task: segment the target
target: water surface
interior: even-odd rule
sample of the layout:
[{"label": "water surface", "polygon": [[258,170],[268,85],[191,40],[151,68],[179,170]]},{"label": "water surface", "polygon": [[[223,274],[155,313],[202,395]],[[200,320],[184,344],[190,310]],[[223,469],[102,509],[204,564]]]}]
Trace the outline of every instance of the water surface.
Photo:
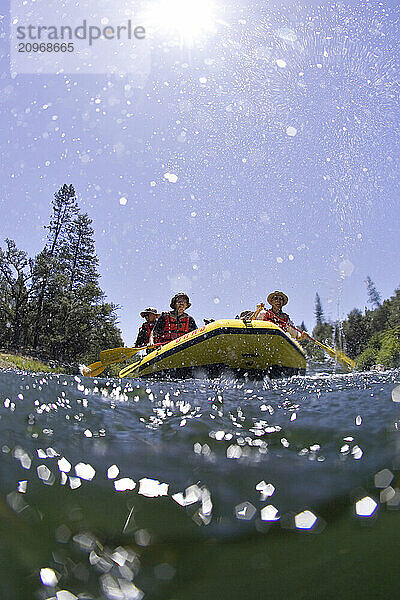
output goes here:
[{"label": "water surface", "polygon": [[0,373],[1,599],[25,598],[167,599],[202,598],[212,593],[221,598],[390,598],[399,583],[399,523],[400,405],[393,390],[400,384],[400,371],[341,375],[316,373],[290,379],[253,381],[223,379],[213,380],[139,381],[6,372]]}]

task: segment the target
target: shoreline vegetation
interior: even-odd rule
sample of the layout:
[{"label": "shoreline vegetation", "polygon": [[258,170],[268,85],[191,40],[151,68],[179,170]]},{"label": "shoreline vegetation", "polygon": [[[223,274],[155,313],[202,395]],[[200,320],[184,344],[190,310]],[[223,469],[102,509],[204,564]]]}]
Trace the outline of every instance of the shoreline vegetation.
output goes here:
[{"label": "shoreline vegetation", "polygon": [[0,370],[26,371],[30,372],[53,373],[65,373],[69,372],[65,368],[52,366],[40,360],[24,354],[17,354],[10,352],[0,351]]},{"label": "shoreline vegetation", "polygon": [[[337,349],[343,351],[356,362],[356,369],[361,370],[367,370],[373,368],[379,370],[395,368],[400,366],[400,288],[395,290],[394,295],[381,302],[381,297],[369,275],[365,281],[367,288],[368,302],[373,309],[364,308],[364,314],[359,308],[354,308],[342,322],[332,322],[325,319],[320,297],[316,294],[314,311],[316,323],[312,333],[314,338],[326,344],[331,344]],[[320,362],[324,361],[323,351],[308,340],[302,343],[310,359]],[[300,328],[307,330],[303,322]]]},{"label": "shoreline vegetation", "polygon": [[[117,318],[118,305],[107,302],[99,284],[98,261],[95,250],[94,233],[89,216],[80,210],[73,185],[64,184],[54,195],[49,223],[45,226],[47,237],[44,247],[33,259],[24,251],[19,249],[13,240],[6,239],[4,250],[0,245],[0,349],[0,368],[11,368],[47,372],[79,373],[79,364],[90,364],[97,360],[101,350],[124,346]],[[400,367],[400,289],[396,289],[392,297],[383,301],[369,275],[366,279],[367,301],[371,308],[364,307],[364,312],[355,307],[342,322],[331,322],[325,318],[319,293],[315,299],[315,326],[312,330],[312,336],[321,343],[342,351],[355,361],[358,369],[363,370],[378,366],[386,369]],[[310,360],[323,363],[327,360],[325,352],[309,339],[301,342]],[[111,367],[106,372],[113,377],[119,370]],[[304,321],[298,328],[308,331]]]}]

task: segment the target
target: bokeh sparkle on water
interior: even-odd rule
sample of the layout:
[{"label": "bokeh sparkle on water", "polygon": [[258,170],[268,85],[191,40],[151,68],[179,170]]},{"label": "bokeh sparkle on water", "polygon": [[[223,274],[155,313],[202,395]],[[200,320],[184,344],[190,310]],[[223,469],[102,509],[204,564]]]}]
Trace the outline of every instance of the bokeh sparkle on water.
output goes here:
[{"label": "bokeh sparkle on water", "polygon": [[[384,373],[343,375],[324,373],[273,381],[215,380],[167,381],[91,380],[81,377],[2,372],[0,382],[1,483],[3,532],[2,545],[20,576],[36,573],[29,583],[41,598],[74,598],[66,593],[108,598],[170,597],[166,593],[181,577],[180,547],[186,543],[203,544],[213,540],[236,544],[244,535],[275,540],[290,530],[296,536],[319,534],[323,540],[335,526],[336,519],[344,515],[349,527],[372,526],[381,519],[400,505],[397,474],[400,462],[399,427],[400,417],[395,391],[400,379],[399,370]],[[20,539],[12,534],[20,530]]]}]

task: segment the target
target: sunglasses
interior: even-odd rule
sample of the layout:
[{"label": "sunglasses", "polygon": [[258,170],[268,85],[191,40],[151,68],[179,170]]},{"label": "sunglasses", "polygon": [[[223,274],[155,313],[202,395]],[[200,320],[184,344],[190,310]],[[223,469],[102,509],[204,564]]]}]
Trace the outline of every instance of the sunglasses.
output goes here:
[{"label": "sunglasses", "polygon": [[273,300],[277,300],[284,301],[285,299],[281,296],[273,296],[272,298]]}]

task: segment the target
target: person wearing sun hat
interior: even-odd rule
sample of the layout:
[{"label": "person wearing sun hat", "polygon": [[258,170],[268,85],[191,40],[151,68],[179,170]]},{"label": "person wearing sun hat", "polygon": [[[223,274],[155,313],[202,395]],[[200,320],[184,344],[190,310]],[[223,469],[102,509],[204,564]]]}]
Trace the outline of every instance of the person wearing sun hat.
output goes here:
[{"label": "person wearing sun hat", "polygon": [[298,340],[305,339],[307,336],[293,329],[294,325],[290,319],[289,315],[281,310],[288,302],[288,297],[283,291],[276,290],[270,293],[267,298],[267,302],[271,305],[271,309],[265,310],[264,305],[258,305],[256,313],[254,313],[259,320],[271,321],[288,331],[291,336]]},{"label": "person wearing sun hat", "polygon": [[278,318],[286,322],[286,323],[290,323],[290,318],[288,314],[282,311],[283,306],[285,306],[288,302],[288,296],[284,293],[278,290],[274,290],[276,291],[270,293],[267,298],[267,302],[271,305],[272,309],[271,310]]},{"label": "person wearing sun hat", "polygon": [[135,345],[137,347],[143,346],[147,345],[152,342],[152,333],[157,319],[159,315],[156,308],[150,307],[140,313],[140,316],[146,320],[139,329]]},{"label": "person wearing sun hat", "polygon": [[197,326],[193,318],[184,311],[191,306],[190,300],[187,294],[183,292],[179,292],[173,296],[170,303],[171,311],[162,313],[158,319],[154,329],[154,338],[156,342],[162,343],[174,340],[188,332],[197,329]]}]

